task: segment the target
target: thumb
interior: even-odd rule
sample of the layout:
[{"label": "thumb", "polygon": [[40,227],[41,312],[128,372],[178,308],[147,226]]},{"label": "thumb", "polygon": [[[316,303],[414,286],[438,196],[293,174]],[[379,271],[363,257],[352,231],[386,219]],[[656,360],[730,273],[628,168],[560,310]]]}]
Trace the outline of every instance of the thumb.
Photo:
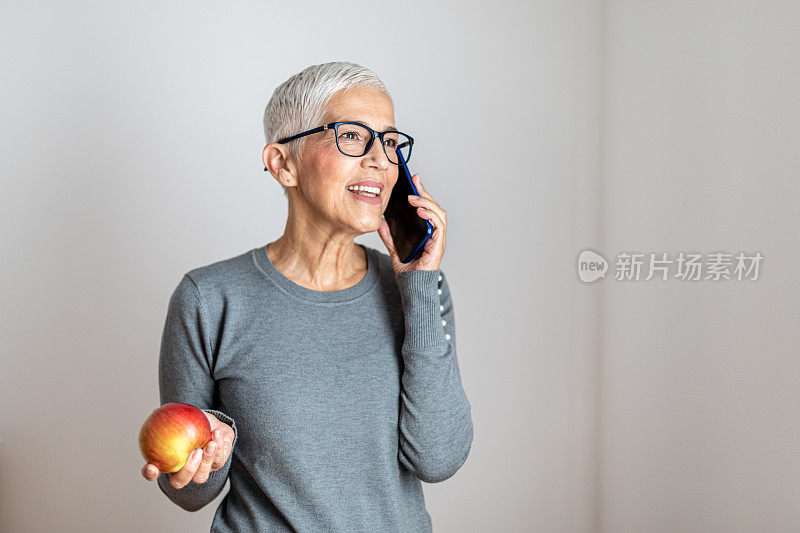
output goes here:
[{"label": "thumb", "polygon": [[378,231],[390,255],[395,273],[400,273],[403,269],[403,264],[395,247],[388,223],[385,219],[382,219]]},{"label": "thumb", "polygon": [[143,469],[143,473],[147,479],[151,479],[156,477],[159,473],[159,469],[154,465],[148,462]]},{"label": "thumb", "polygon": [[386,247],[393,259],[397,256],[390,230],[387,221],[382,217],[379,227],[378,232]]}]

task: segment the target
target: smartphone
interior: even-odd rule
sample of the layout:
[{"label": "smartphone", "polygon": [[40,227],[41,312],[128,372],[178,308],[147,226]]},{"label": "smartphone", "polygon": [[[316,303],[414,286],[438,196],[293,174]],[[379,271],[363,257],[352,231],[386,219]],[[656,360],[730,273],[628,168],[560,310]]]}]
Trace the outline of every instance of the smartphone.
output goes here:
[{"label": "smartphone", "polygon": [[416,207],[409,202],[408,195],[420,196],[411,179],[412,175],[400,150],[396,150],[398,161],[398,179],[393,189],[386,209],[383,215],[387,222],[395,247],[400,258],[403,263],[408,263],[421,254],[426,242],[431,238],[433,231],[433,226],[425,219],[418,215]]}]

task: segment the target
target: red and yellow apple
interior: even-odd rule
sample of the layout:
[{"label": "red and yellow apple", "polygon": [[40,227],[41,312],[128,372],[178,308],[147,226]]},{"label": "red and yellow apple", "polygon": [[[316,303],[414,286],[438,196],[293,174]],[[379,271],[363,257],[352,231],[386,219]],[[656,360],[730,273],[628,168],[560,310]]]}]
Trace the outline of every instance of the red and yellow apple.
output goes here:
[{"label": "red and yellow apple", "polygon": [[163,405],[152,412],[145,421],[139,433],[139,448],[145,460],[154,465],[162,472],[173,473],[179,471],[184,465],[190,454],[197,447],[203,448],[212,439],[211,428],[208,418],[202,410],[193,405],[179,402],[171,402]]}]

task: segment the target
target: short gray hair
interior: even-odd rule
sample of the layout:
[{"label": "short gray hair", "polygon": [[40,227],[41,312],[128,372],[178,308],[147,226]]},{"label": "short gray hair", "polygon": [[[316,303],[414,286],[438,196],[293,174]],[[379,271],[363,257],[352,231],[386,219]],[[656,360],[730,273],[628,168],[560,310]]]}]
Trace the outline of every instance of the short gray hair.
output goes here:
[{"label": "short gray hair", "polygon": [[[360,65],[349,62],[330,62],[311,66],[292,76],[276,88],[266,107],[263,118],[263,125],[266,142],[270,143],[318,126],[324,116],[327,103],[336,92],[356,87],[374,87],[383,91],[392,102],[391,96],[387,88],[374,72]],[[302,150],[308,137],[306,136],[292,141],[286,145],[293,157],[299,161]],[[288,197],[288,188],[282,184],[284,196]]]}]

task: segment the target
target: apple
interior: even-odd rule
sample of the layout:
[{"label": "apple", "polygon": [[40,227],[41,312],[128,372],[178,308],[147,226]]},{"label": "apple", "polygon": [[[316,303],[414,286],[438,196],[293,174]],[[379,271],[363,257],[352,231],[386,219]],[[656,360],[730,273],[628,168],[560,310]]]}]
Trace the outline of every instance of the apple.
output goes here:
[{"label": "apple", "polygon": [[171,402],[163,405],[152,412],[145,421],[139,433],[139,447],[143,457],[148,462],[153,464],[162,472],[173,473],[179,471],[183,467],[191,452],[196,448],[203,448],[212,439],[211,428],[208,418],[202,410],[191,404],[176,402]]}]

